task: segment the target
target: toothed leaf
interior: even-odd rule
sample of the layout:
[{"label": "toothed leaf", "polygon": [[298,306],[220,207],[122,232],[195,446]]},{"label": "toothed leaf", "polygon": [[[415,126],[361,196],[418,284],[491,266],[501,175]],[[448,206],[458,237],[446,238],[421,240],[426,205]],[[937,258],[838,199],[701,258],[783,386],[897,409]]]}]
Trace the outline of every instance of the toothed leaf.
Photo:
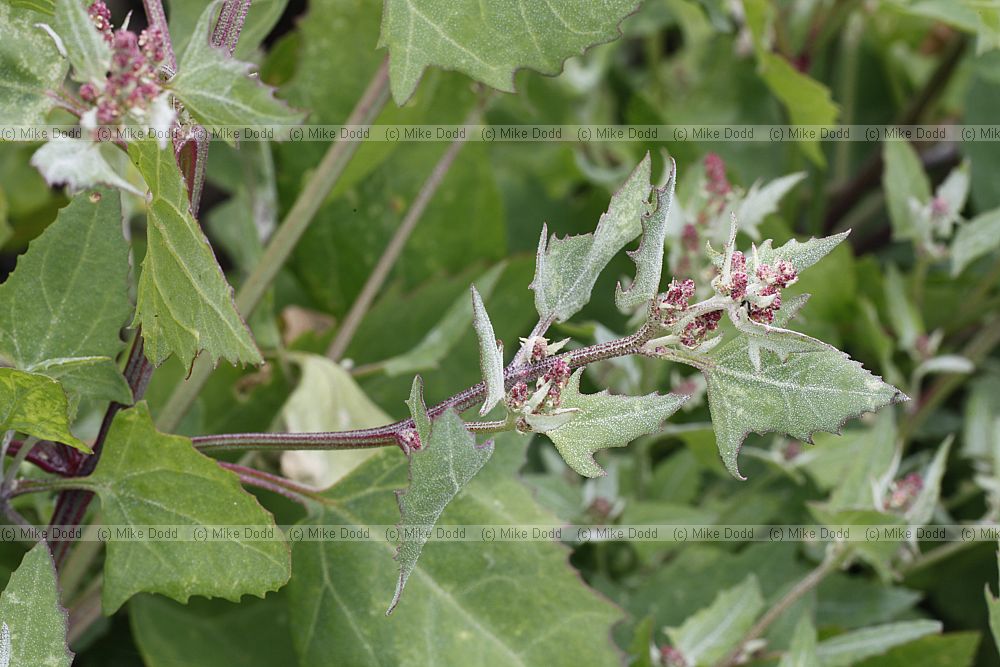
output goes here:
[{"label": "toothed leaf", "polygon": [[[650,157],[646,155],[619,190],[613,195],[607,212],[602,215],[594,233],[558,239],[554,234],[546,244],[547,229],[544,225],[537,252],[535,277],[530,287],[535,293],[536,308],[542,321],[564,322],[581,309],[590,299],[591,293],[600,273],[616,253],[642,232],[641,217],[647,212],[650,187]],[[662,262],[662,238],[659,253]]]},{"label": "toothed leaf", "polygon": [[480,415],[485,415],[498,403],[503,399],[505,391],[504,384],[503,353],[503,346],[496,338],[493,327],[479,293],[473,285],[471,291],[473,304],[474,326],[479,342],[480,367],[487,391],[486,397],[480,411]]},{"label": "toothed leaf", "polygon": [[602,448],[623,447],[636,438],[659,430],[664,423],[689,397],[674,394],[660,395],[654,393],[638,397],[612,395],[605,391],[595,394],[583,394],[578,390],[583,369],[578,369],[571,377],[569,383],[562,391],[561,409],[578,409],[579,413],[567,423],[546,433],[568,465],[581,475],[588,477],[604,476],[605,472],[594,460],[593,454]]},{"label": "toothed leaf", "polygon": [[0,598],[0,619],[2,623],[0,634],[0,664],[14,666],[69,667],[74,657],[67,644],[68,614],[61,604],[54,563],[47,542],[41,541],[25,554],[20,565],[12,574]]},{"label": "toothed leaf", "polygon": [[617,284],[615,297],[616,305],[621,311],[626,311],[651,300],[659,290],[670,207],[673,201],[676,178],[676,166],[672,161],[671,170],[667,184],[662,188],[656,188],[652,212],[642,216],[642,236],[639,247],[628,255],[636,262],[636,277],[626,290]]}]

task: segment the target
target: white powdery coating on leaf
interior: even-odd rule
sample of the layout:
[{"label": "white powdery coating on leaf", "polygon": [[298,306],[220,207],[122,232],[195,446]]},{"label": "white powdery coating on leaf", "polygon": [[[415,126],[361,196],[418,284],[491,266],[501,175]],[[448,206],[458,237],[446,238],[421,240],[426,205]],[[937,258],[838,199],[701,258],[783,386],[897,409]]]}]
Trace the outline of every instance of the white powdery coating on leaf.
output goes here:
[{"label": "white powdery coating on leaf", "polygon": [[743,479],[737,464],[737,455],[744,439],[750,433],[780,432],[810,443],[814,431],[838,432],[846,421],[865,412],[873,412],[891,403],[907,399],[901,392],[870,373],[844,353],[820,341],[813,341],[813,350],[793,353],[783,364],[771,351],[761,351],[761,369],[755,369],[748,350],[749,341],[746,336],[739,336],[710,357],[701,368],[707,379],[710,410],[720,453],[727,468],[737,478]]},{"label": "white powdery coating on leaf", "polygon": [[567,424],[546,433],[569,466],[582,475],[588,477],[602,476],[607,473],[595,462],[593,454],[600,449],[625,446],[637,437],[657,431],[666,419],[676,411],[690,397],[672,394],[660,395],[654,393],[638,397],[612,395],[605,391],[595,394],[583,394],[578,390],[583,369],[578,369],[570,379],[569,383],[562,393],[561,408],[566,409],[578,409],[579,413]]}]

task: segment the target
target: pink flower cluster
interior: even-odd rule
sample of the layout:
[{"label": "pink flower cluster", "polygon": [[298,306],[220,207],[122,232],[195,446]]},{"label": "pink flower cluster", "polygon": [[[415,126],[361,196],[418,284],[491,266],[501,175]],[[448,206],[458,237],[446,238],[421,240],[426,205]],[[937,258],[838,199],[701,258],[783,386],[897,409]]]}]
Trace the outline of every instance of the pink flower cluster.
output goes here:
[{"label": "pink flower cluster", "polygon": [[722,317],[722,310],[716,310],[698,316],[692,321],[687,324],[680,336],[680,340],[681,344],[689,348],[694,348],[701,344],[709,333],[716,330]]},{"label": "pink flower cluster", "polygon": [[422,445],[418,431],[413,428],[402,430],[398,437],[399,443],[402,449],[407,452],[413,450],[420,450]]},{"label": "pink flower cluster", "polygon": [[752,274],[748,272],[746,255],[739,251],[733,251],[730,258],[729,282],[723,282],[720,275],[713,284],[720,293],[728,296],[737,302],[746,302],[748,315],[750,319],[759,323],[768,324],[773,322],[775,314],[781,307],[782,303],[780,290],[794,283],[798,279],[797,272],[791,262],[781,259],[773,266],[763,263],[758,265],[756,271]]},{"label": "pink flower cluster", "polygon": [[695,258],[700,251],[702,244],[702,231],[711,221],[713,217],[717,215],[725,208],[727,200],[732,196],[734,190],[727,177],[725,163],[721,157],[714,153],[709,153],[704,159],[706,204],[699,213],[695,222],[685,224],[682,230],[681,238],[683,245],[684,253],[679,262],[677,270],[682,273],[690,272],[695,263]]},{"label": "pink flower cluster", "polygon": [[145,110],[160,93],[161,89],[157,72],[166,57],[165,38],[160,29],[156,27],[147,28],[138,35],[128,30],[112,31],[110,11],[102,0],[96,0],[89,8],[88,12],[96,28],[112,48],[111,66],[103,86],[89,82],[82,85],[79,92],[82,99],[96,107],[96,120],[100,125],[117,124],[128,111],[135,109]]},{"label": "pink flower cluster", "polygon": [[891,485],[886,503],[888,509],[900,511],[904,511],[910,508],[922,489],[924,484],[922,476],[917,473],[911,473],[905,477],[896,481]]},{"label": "pink flower cluster", "polygon": [[[667,291],[660,294],[655,298],[651,306],[652,316],[661,326],[668,327],[672,326],[678,321],[679,315],[688,309],[690,305],[690,299],[694,296],[696,287],[694,281],[690,279],[679,281],[673,279],[668,287]],[[708,333],[717,329],[722,315],[721,310],[700,314],[686,324],[680,334],[680,342],[687,347],[693,348],[702,343]]]},{"label": "pink flower cluster", "polygon": [[[571,373],[571,368],[564,358],[556,358],[546,372],[536,380],[535,392],[540,392],[548,383],[548,388],[539,405],[533,410],[533,414],[544,414],[558,408],[561,402],[561,392],[567,386]],[[518,411],[526,405],[531,395],[527,383],[522,381],[515,384],[507,394],[507,405],[513,411]]]}]

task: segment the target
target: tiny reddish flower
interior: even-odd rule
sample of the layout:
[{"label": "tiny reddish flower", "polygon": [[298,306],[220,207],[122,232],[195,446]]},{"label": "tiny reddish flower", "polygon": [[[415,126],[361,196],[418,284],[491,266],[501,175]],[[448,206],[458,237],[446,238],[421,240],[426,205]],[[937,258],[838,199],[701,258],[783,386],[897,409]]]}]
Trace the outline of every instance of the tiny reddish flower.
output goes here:
[{"label": "tiny reddish flower", "polygon": [[720,198],[724,197],[731,192],[732,188],[726,176],[725,169],[725,164],[721,157],[714,153],[709,153],[704,159],[704,164],[707,183],[706,188],[710,195]]},{"label": "tiny reddish flower", "polygon": [[412,428],[401,431],[399,435],[399,441],[404,450],[419,450],[422,445],[418,431]]}]

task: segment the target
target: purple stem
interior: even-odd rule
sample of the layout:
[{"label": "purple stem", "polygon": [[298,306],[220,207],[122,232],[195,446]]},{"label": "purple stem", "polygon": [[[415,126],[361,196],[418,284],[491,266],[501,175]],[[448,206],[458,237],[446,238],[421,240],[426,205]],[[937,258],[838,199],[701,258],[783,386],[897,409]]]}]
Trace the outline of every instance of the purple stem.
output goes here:
[{"label": "purple stem", "polygon": [[[415,427],[412,419],[405,419],[380,427],[338,432],[288,433],[256,433],[209,435],[192,438],[194,445],[203,452],[231,450],[258,449],[359,449],[399,444],[402,432]],[[573,369],[601,360],[638,353],[644,343],[652,337],[652,331],[644,325],[639,331],[627,337],[578,349],[525,366],[505,369],[505,387],[508,389],[519,382],[529,382],[545,374],[558,359],[562,359]],[[482,401],[486,394],[485,383],[481,382],[428,409],[428,414],[432,419],[452,408],[461,413]]]},{"label": "purple stem", "polygon": [[218,464],[223,468],[235,473],[243,484],[267,490],[285,497],[308,507],[311,501],[323,501],[316,491],[283,477],[237,464],[219,461]]},{"label": "purple stem", "polygon": [[225,48],[231,57],[234,53],[251,4],[251,0],[225,0],[222,9],[211,38],[211,45],[218,48]]}]

